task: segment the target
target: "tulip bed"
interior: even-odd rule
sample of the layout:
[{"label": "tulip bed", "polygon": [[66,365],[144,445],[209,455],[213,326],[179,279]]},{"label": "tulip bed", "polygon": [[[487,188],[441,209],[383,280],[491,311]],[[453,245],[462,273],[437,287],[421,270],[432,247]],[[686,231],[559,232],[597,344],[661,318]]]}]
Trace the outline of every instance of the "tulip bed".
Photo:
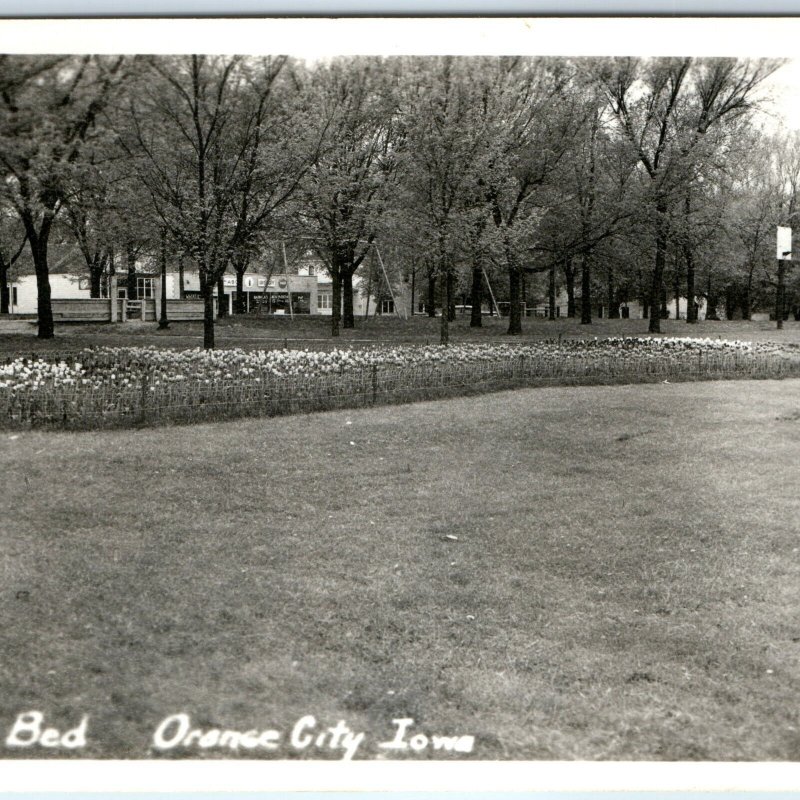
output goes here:
[{"label": "tulip bed", "polygon": [[448,396],[521,386],[749,377],[761,378],[800,375],[800,350],[775,344],[703,339],[641,337],[553,341],[524,344],[465,344],[448,346],[384,346],[365,349],[303,350],[169,350],[154,348],[93,348],[66,355],[10,359],[0,369],[0,425],[52,424],[65,427],[97,427],[106,425],[221,418],[255,414],[271,415]]}]

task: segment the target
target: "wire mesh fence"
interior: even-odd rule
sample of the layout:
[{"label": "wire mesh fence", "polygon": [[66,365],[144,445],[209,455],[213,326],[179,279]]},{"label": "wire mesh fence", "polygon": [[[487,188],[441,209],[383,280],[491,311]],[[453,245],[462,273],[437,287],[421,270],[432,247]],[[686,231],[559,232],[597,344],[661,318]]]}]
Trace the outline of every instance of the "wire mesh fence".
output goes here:
[{"label": "wire mesh fence", "polygon": [[800,358],[777,353],[719,352],[698,352],[662,358],[608,356],[540,358],[522,356],[498,360],[448,364],[438,363],[409,366],[379,365],[336,373],[278,376],[267,373],[224,379],[184,380],[172,382],[156,381],[145,366],[125,385],[54,386],[0,391],[0,428],[36,427],[90,429],[218,420],[249,416],[272,416],[402,403],[491,392],[514,388],[579,385],[644,383],[747,378],[760,379],[800,377]]}]

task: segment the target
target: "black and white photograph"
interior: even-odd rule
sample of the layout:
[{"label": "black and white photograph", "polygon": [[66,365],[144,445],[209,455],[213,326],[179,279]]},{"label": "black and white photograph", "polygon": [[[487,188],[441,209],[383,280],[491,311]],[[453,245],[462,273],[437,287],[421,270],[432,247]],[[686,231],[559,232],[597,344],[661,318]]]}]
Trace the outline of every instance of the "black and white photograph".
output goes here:
[{"label": "black and white photograph", "polygon": [[[356,48],[338,38],[349,21],[316,20],[314,35],[279,38],[264,18],[250,24],[273,35],[258,49],[207,20],[202,41],[167,25],[156,47],[124,40],[134,21],[117,20],[115,39],[88,50],[71,27],[25,51],[14,40],[14,25],[0,21],[0,585],[0,759],[540,762],[793,762],[800,759],[800,250],[800,65],[781,44],[800,33],[797,20],[685,20],[686,41],[665,21],[649,20],[647,39],[603,36],[625,20],[577,20],[460,20],[372,21],[374,34],[356,23]],[[699,52],[693,30],[732,24],[743,42],[751,30],[779,38],[727,53],[712,37]],[[463,27],[487,31],[469,53],[457,44]],[[501,22],[516,32],[511,44],[491,41]],[[392,42],[392,25],[428,39]],[[590,47],[570,44],[573,25]]]}]

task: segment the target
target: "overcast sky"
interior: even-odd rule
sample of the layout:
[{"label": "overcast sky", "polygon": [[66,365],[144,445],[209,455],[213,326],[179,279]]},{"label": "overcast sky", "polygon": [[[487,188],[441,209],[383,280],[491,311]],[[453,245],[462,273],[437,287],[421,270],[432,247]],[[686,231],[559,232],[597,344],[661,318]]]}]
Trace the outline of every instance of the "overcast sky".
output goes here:
[{"label": "overcast sky", "polygon": [[[585,55],[674,56],[678,55],[752,57],[794,57],[800,40],[800,16],[777,18],[527,18],[243,19],[178,19],[0,20],[0,51],[11,53],[273,53],[280,52],[305,57],[360,53],[385,54],[523,54],[556,56]],[[791,60],[765,83],[775,96],[775,112],[789,128],[800,129],[800,60]]]},{"label": "overcast sky", "polygon": [[783,118],[786,126],[791,129],[800,129],[800,60],[793,60],[782,66],[767,82],[767,86],[774,92],[775,104],[775,113]]}]

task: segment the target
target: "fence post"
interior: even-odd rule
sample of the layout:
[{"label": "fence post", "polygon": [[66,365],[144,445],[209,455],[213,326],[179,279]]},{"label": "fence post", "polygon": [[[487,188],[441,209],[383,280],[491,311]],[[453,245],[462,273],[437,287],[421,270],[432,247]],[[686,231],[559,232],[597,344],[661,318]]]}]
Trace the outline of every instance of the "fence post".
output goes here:
[{"label": "fence post", "polygon": [[377,370],[377,364],[372,364],[372,404],[375,405],[377,398],[378,383]]}]

